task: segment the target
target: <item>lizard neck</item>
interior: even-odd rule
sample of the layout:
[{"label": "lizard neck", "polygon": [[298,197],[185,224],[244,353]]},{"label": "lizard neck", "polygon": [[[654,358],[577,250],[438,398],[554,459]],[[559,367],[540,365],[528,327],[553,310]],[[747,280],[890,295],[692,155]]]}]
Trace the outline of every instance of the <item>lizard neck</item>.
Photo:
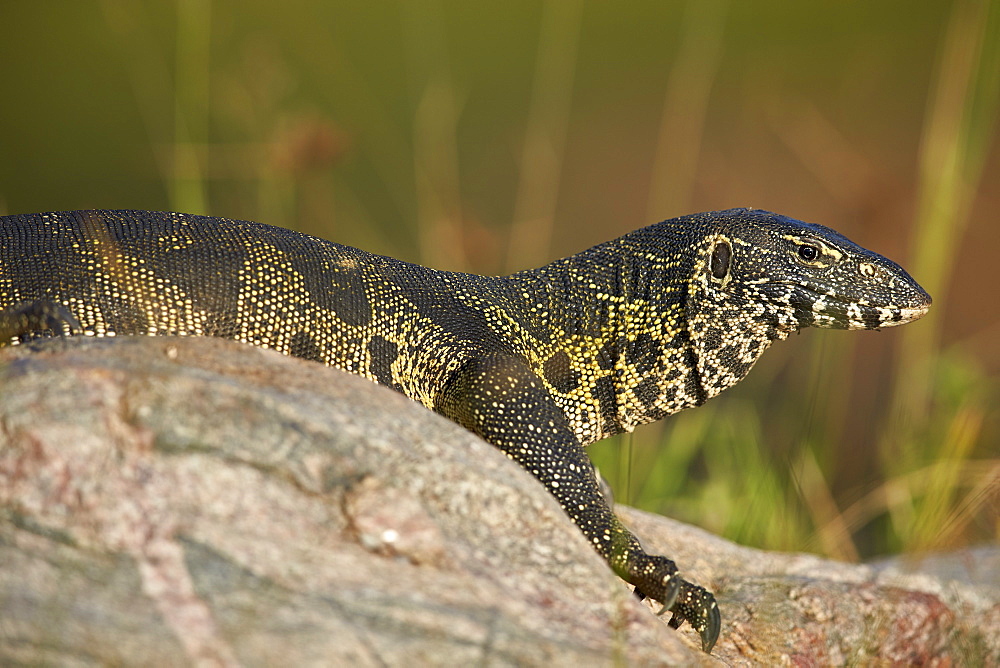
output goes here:
[{"label": "lizard neck", "polygon": [[[655,421],[684,409],[698,406],[744,378],[760,356],[773,342],[787,337],[794,329],[777,320],[773,310],[732,295],[743,292],[741,285],[728,284],[721,287],[712,279],[710,266],[713,248],[727,232],[716,225],[699,225],[689,217],[639,230],[637,240],[646,252],[640,256],[654,266],[654,275],[669,275],[670,284],[651,284],[652,290],[636,289],[636,297],[629,302],[640,315],[622,324],[621,332],[639,350],[621,361],[625,371],[618,389],[620,431],[630,431],[637,425]],[[675,241],[673,245],[663,246],[660,240],[664,236]],[[635,261],[636,253],[626,255]]]},{"label": "lizard neck", "polygon": [[539,315],[531,330],[545,333],[549,346],[524,345],[525,355],[568,415],[582,442],[589,443],[700,404],[741,380],[770,343],[786,336],[789,332],[753,317],[753,309],[731,306],[731,301],[715,296],[711,283],[704,278],[715,229],[690,217],[651,226],[542,267],[508,277],[525,310]]}]

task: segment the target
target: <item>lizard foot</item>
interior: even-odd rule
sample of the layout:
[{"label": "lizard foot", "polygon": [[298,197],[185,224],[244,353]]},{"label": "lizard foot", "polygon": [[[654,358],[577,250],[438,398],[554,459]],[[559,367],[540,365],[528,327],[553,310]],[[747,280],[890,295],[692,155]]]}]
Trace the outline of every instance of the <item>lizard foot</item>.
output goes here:
[{"label": "lizard foot", "polygon": [[668,609],[673,615],[668,625],[673,628],[679,628],[686,620],[699,634],[701,639],[703,651],[710,653],[718,638],[721,628],[721,616],[714,596],[705,589],[679,579],[680,591],[675,601],[670,607],[666,606],[657,614],[661,614]]},{"label": "lizard foot", "polygon": [[658,601],[667,608],[674,606],[682,587],[683,580],[677,575],[677,568],[673,561],[658,555],[648,555],[636,547],[619,574],[625,579],[635,585],[634,593],[642,600],[648,598]]},{"label": "lizard foot", "polygon": [[0,311],[0,342],[6,342],[26,334],[38,333],[47,331],[64,335],[71,334],[82,329],[80,324],[70,311],[64,305],[48,300],[38,300]]},{"label": "lizard foot", "polygon": [[681,590],[682,579],[675,575],[670,575],[663,584],[662,601],[659,596],[648,596],[637,586],[633,592],[640,601],[650,598],[661,602],[663,606],[662,610],[656,614],[660,614],[674,605]]}]

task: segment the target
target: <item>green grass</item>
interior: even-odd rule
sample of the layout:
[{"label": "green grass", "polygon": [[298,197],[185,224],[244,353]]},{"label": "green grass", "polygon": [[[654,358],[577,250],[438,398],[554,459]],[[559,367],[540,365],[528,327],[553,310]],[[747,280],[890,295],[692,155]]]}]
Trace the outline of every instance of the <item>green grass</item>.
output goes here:
[{"label": "green grass", "polygon": [[[721,408],[725,399],[671,419],[669,427],[593,446],[591,455],[617,490],[618,500],[692,521],[739,542],[771,549],[806,550],[848,560],[888,553],[946,550],[973,543],[995,541],[1000,533],[1000,451],[996,444],[997,383],[983,372],[973,349],[960,343],[942,348],[941,329],[949,304],[938,302],[923,322],[900,330],[886,410],[877,416],[880,422],[876,482],[838,495],[831,489],[831,454],[851,449],[836,421],[817,414],[814,400],[768,418],[806,425],[809,433],[783,453],[763,441],[760,407],[743,399]],[[986,151],[993,141],[1000,103],[1000,11],[995,3],[959,3],[945,29],[924,125],[916,222],[913,228],[913,259],[907,266],[932,295],[946,295],[981,177]],[[828,387],[835,358],[829,356],[814,368],[814,388]],[[840,376],[835,382],[850,383],[852,378]]]},{"label": "green grass", "polygon": [[[740,542],[769,549],[806,550],[852,561],[884,553],[943,549],[996,540],[1000,529],[1000,400],[996,376],[1000,320],[987,306],[977,327],[953,327],[958,294],[973,291],[988,299],[996,284],[992,266],[968,267],[961,250],[978,204],[990,212],[984,174],[994,177],[1000,57],[998,2],[911,3],[811,3],[802,11],[784,3],[637,2],[631,11],[602,3],[491,4],[315,3],[296,9],[259,1],[118,3],[22,3],[5,10],[11,30],[0,43],[7,89],[21,92],[0,111],[0,206],[20,211],[119,206],[169,209],[260,220],[442,268],[494,272],[533,266],[662,218],[704,209],[754,204],[830,224],[904,219],[905,240],[859,224],[857,240],[900,260],[937,300],[925,320],[880,334],[811,331],[775,346],[744,382],[706,405],[591,447],[591,453],[621,501],[691,522]],[[39,44],[74,44],[71,58],[64,49],[35,50]]]},{"label": "green grass", "polygon": [[[774,393],[786,379],[778,370],[754,381],[755,392],[723,398],[641,432],[592,447],[592,456],[616,488],[618,500],[687,520],[742,543],[770,549],[811,551],[850,561],[880,553],[944,549],[996,537],[1000,459],[982,443],[987,412],[997,399],[995,388],[961,347],[941,349],[941,326],[949,305],[939,303],[925,321],[895,334],[898,345],[887,383],[890,395],[873,416],[877,454],[866,461],[873,468],[855,486],[838,479],[839,459],[853,455],[844,421],[850,417],[837,389],[855,381],[836,367],[855,352],[852,340],[817,339],[799,350],[810,357],[804,380],[808,394],[762,405],[753,395]],[[934,84],[925,115],[910,269],[934,295],[945,294],[995,125],[1000,58],[995,5],[959,1],[943,31]],[[446,49],[447,16],[439,9],[402,12],[411,90],[418,92],[410,134],[417,255],[426,264],[468,270],[475,265],[462,241],[465,232],[460,169],[459,122],[462,102],[452,74],[456,64]],[[517,158],[519,172],[511,225],[499,234],[507,240],[506,270],[541,264],[552,256],[561,176],[567,168],[566,143],[581,32],[580,6],[556,2],[542,11],[523,137]],[[684,210],[693,198],[695,173],[726,17],[723,3],[691,4],[683,15],[683,36],[666,82],[659,145],[654,158],[649,217],[663,210]],[[203,177],[206,157],[190,147],[207,146],[209,16],[193,2],[178,3],[176,101],[171,203],[178,210],[204,210],[212,183]],[[296,190],[284,194],[286,213],[295,209]],[[773,438],[783,430],[768,427],[764,420],[787,424],[779,444]],[[260,189],[274,188],[274,174],[261,179]]]},{"label": "green grass", "polygon": [[[853,455],[844,424],[847,407],[835,388],[855,382],[837,366],[855,353],[852,340],[819,339],[798,349],[810,358],[803,382],[807,395],[762,403],[754,397],[775,392],[787,379],[780,370],[760,371],[752,392],[723,398],[630,435],[593,446],[590,453],[623,502],[684,519],[739,542],[768,549],[805,550],[849,560],[885,553],[943,549],[995,538],[1000,476],[1000,459],[984,445],[983,426],[997,390],[959,346],[943,351],[940,330],[948,305],[939,303],[925,321],[895,334],[898,345],[889,377],[890,397],[873,416],[878,452],[866,461],[873,467],[855,486],[838,479],[839,460]],[[910,269],[934,295],[947,294],[948,281],[995,124],[999,56],[995,6],[959,2],[943,32],[934,85],[925,116]],[[467,270],[476,266],[466,246],[460,169],[459,122],[462,102],[452,74],[456,64],[444,47],[447,17],[439,10],[402,12],[411,90],[419,91],[408,141],[411,147],[417,257],[427,264]],[[552,256],[561,176],[567,168],[566,143],[581,30],[580,7],[573,3],[555,4],[542,11],[523,137],[519,151],[512,224],[498,233],[507,249],[506,270],[538,265]],[[656,219],[656,211],[684,210],[693,198],[694,180],[726,16],[723,3],[691,4],[683,15],[684,36],[667,77],[648,216]],[[171,202],[176,210],[205,210],[212,184],[205,176],[207,155],[194,149],[207,145],[208,49],[209,16],[189,1],[178,4],[176,100]],[[278,211],[293,217],[300,191],[286,185]],[[265,172],[257,186],[272,193],[281,179]],[[354,200],[354,209],[364,221],[378,217]],[[764,420],[787,424],[784,430],[768,426]]]}]

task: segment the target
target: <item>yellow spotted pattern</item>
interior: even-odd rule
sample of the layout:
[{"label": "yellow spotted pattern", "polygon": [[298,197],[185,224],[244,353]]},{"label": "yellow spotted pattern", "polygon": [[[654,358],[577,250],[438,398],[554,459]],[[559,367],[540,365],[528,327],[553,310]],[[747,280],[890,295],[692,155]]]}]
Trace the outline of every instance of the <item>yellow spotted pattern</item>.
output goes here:
[{"label": "yellow spotted pattern", "polygon": [[607,507],[582,446],[705,401],[741,380],[768,346],[802,327],[876,328],[908,322],[925,314],[931,299],[897,264],[855,245],[832,230],[760,211],[744,209],[694,215],[659,223],[537,269],[501,278],[437,271],[267,225],[181,214],[128,211],[91,211],[0,217],[0,345],[52,334],[218,336],[264,347],[355,373],[392,388],[471,429],[524,466],[544,484],[614,570],[644,594],[670,606],[677,622],[691,622],[709,651],[719,633],[719,611],[711,593],[680,578],[669,558],[647,554]]}]

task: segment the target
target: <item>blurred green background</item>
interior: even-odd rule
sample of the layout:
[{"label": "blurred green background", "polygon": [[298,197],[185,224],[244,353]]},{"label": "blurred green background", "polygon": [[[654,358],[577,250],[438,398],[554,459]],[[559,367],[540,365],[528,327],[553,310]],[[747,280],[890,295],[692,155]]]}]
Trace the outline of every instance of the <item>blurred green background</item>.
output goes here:
[{"label": "blurred green background", "polygon": [[773,348],[744,382],[705,406],[592,447],[591,453],[615,488],[617,500],[686,520],[746,544],[854,559],[901,551],[922,552],[996,541],[1000,522],[1000,297],[998,291],[1000,160],[996,136],[1000,79],[1000,9],[997,2],[814,1],[476,2],[70,1],[4,2],[0,13],[0,214],[98,207],[173,210],[268,222],[439,268],[497,273],[536,266],[658,220],[699,211],[751,205],[827,225],[905,265],[935,298],[931,315],[915,324],[875,334],[811,330]]}]

